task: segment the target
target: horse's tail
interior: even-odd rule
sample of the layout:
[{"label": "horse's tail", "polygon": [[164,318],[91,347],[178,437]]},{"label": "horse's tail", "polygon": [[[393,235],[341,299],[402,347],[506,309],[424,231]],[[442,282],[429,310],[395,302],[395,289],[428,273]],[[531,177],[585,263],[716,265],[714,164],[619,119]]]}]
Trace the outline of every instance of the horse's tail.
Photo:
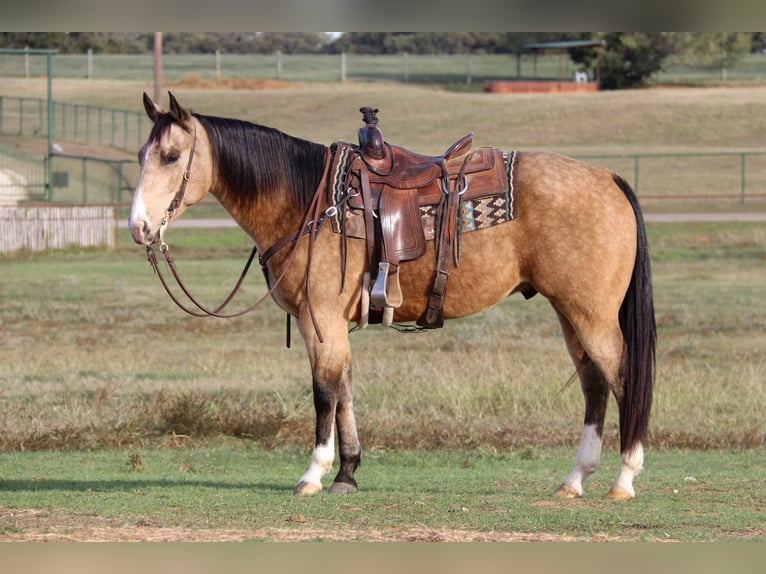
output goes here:
[{"label": "horse's tail", "polygon": [[630,283],[619,312],[619,321],[627,351],[626,360],[624,364],[623,397],[620,406],[620,422],[621,452],[631,451],[638,442],[644,442],[647,434],[652,402],[656,357],[656,331],[650,263],[646,230],[642,213],[637,198],[628,183],[615,173],[614,180],[630,202],[635,214],[637,226],[637,249],[634,267]]}]

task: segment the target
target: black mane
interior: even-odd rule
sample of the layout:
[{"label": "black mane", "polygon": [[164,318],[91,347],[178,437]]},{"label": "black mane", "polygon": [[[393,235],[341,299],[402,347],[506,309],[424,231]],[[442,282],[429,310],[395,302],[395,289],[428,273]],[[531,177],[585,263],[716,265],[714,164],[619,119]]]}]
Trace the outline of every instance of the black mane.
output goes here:
[{"label": "black mane", "polygon": [[[202,115],[194,113],[194,117],[198,119],[207,132],[211,144],[213,159],[217,174],[232,197],[241,204],[248,204],[260,194],[281,188],[286,188],[293,203],[299,208],[307,209],[324,171],[326,152],[326,146],[288,135],[275,129],[241,120]],[[150,135],[150,141],[157,141],[174,120],[170,113],[158,118]]]}]

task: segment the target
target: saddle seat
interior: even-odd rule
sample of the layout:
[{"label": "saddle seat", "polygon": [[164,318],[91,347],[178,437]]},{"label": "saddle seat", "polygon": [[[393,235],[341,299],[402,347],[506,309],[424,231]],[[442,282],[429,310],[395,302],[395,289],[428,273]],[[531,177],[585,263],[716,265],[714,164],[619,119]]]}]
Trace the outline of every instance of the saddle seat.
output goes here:
[{"label": "saddle seat", "polygon": [[371,173],[370,180],[378,183],[382,183],[398,189],[419,189],[443,175],[441,164],[447,162],[456,177],[462,159],[471,149],[473,141],[473,132],[469,132],[453,143],[442,155],[434,156],[420,154],[409,150],[403,147],[386,143],[384,156],[379,159],[366,154],[364,148],[360,148],[362,157]]}]

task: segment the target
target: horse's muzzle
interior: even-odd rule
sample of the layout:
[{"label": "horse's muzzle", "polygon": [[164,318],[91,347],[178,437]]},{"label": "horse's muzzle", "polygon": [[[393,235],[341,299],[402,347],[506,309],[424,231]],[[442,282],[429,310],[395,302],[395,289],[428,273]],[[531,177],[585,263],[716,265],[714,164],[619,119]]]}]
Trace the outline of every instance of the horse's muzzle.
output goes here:
[{"label": "horse's muzzle", "polygon": [[157,233],[152,231],[150,222],[143,219],[133,220],[129,220],[129,227],[132,238],[138,245],[149,245],[155,242],[156,234]]}]

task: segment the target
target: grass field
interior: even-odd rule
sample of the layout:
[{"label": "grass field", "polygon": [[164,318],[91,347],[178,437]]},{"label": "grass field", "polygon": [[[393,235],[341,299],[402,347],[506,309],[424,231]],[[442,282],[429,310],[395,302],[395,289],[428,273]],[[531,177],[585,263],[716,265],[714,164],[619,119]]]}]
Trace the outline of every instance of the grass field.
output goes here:
[{"label": "grass field", "polygon": [[[306,503],[292,501],[288,493],[307,461],[314,431],[310,375],[302,344],[284,349],[283,317],[274,306],[233,322],[187,318],[167,299],[138,249],[124,235],[116,253],[69,251],[3,259],[0,376],[0,501],[7,538],[19,538],[45,524],[60,536],[63,516],[96,537],[90,528],[136,524],[190,532],[202,528],[245,530],[244,537],[377,538],[385,536],[441,539],[501,536],[708,540],[763,537],[764,445],[766,310],[762,294],[766,276],[766,237],[762,223],[650,224],[659,337],[657,386],[646,473],[638,480],[639,501],[621,508],[598,501],[617,468],[615,409],[612,403],[607,422],[604,464],[592,484],[588,501],[570,504],[548,501],[572,461],[583,410],[578,386],[565,384],[572,372],[552,311],[543,300],[512,298],[481,315],[450,323],[441,331],[411,336],[376,327],[353,336],[358,419],[367,459],[358,474],[364,495],[347,499],[320,498]],[[184,274],[206,301],[219,300],[226,288],[221,278],[235,277],[248,250],[243,234],[235,230],[175,230],[170,237]],[[265,287],[256,275],[242,298],[253,300]],[[156,499],[183,497],[167,507],[183,509],[167,513],[155,507]],[[682,502],[674,491],[696,493]],[[31,517],[13,509],[39,508]],[[343,534],[332,534],[332,525],[343,523]],[[434,464],[445,477],[434,483]]]},{"label": "grass field", "polygon": [[[292,477],[302,473],[306,455],[293,449],[264,450],[240,442],[174,449],[145,449],[75,452],[3,453],[0,458],[0,500],[13,500],[0,505],[0,540],[188,540],[547,541],[580,540],[607,541],[683,541],[766,540],[766,506],[761,451],[743,453],[670,451],[650,454],[651,467],[638,480],[640,496],[626,505],[607,501],[595,495],[576,501],[556,501],[549,495],[571,463],[571,449],[520,449],[497,453],[488,449],[423,451],[370,452],[363,463],[364,489],[353,496],[291,497]],[[617,457],[606,457],[602,469],[590,483],[595,492],[605,493],[617,468]]]},{"label": "grass field", "polygon": [[[659,338],[657,384],[646,471],[637,481],[638,499],[620,507],[599,500],[616,472],[617,419],[613,403],[607,418],[604,462],[585,500],[566,504],[549,497],[572,464],[582,421],[582,399],[577,384],[565,384],[573,372],[553,312],[543,299],[510,298],[491,310],[428,334],[406,335],[377,327],[352,335],[357,414],[366,459],[358,474],[362,490],[358,496],[297,501],[288,493],[307,464],[313,437],[313,405],[307,356],[299,341],[284,349],[284,316],[273,306],[233,322],[185,317],[166,297],[139,248],[122,231],[115,251],[81,250],[2,256],[0,265],[0,538],[220,539],[225,537],[267,539],[474,539],[764,539],[764,474],[766,349],[766,229],[762,223],[649,224]],[[245,117],[320,142],[355,138],[358,106],[373,103],[381,108],[387,137],[414,149],[437,153],[470,125],[481,144],[587,153],[762,149],[766,127],[766,88],[679,89],[542,97],[448,93],[419,86],[318,84],[278,90],[223,90],[178,86],[181,101],[204,113]],[[251,247],[241,230],[172,230],[168,236],[183,274],[205,301],[218,302],[239,272]],[[57,81],[57,98],[138,109],[145,82]],[[743,205],[705,200],[684,204],[679,210],[764,209],[756,201]],[[6,93],[33,93],[44,88],[38,80],[10,80],[2,86]],[[242,293],[243,305],[265,291],[256,271]],[[668,202],[646,203],[647,211],[666,211]],[[677,171],[700,176],[696,167],[687,164]],[[709,160],[714,176],[725,168]]]}]

